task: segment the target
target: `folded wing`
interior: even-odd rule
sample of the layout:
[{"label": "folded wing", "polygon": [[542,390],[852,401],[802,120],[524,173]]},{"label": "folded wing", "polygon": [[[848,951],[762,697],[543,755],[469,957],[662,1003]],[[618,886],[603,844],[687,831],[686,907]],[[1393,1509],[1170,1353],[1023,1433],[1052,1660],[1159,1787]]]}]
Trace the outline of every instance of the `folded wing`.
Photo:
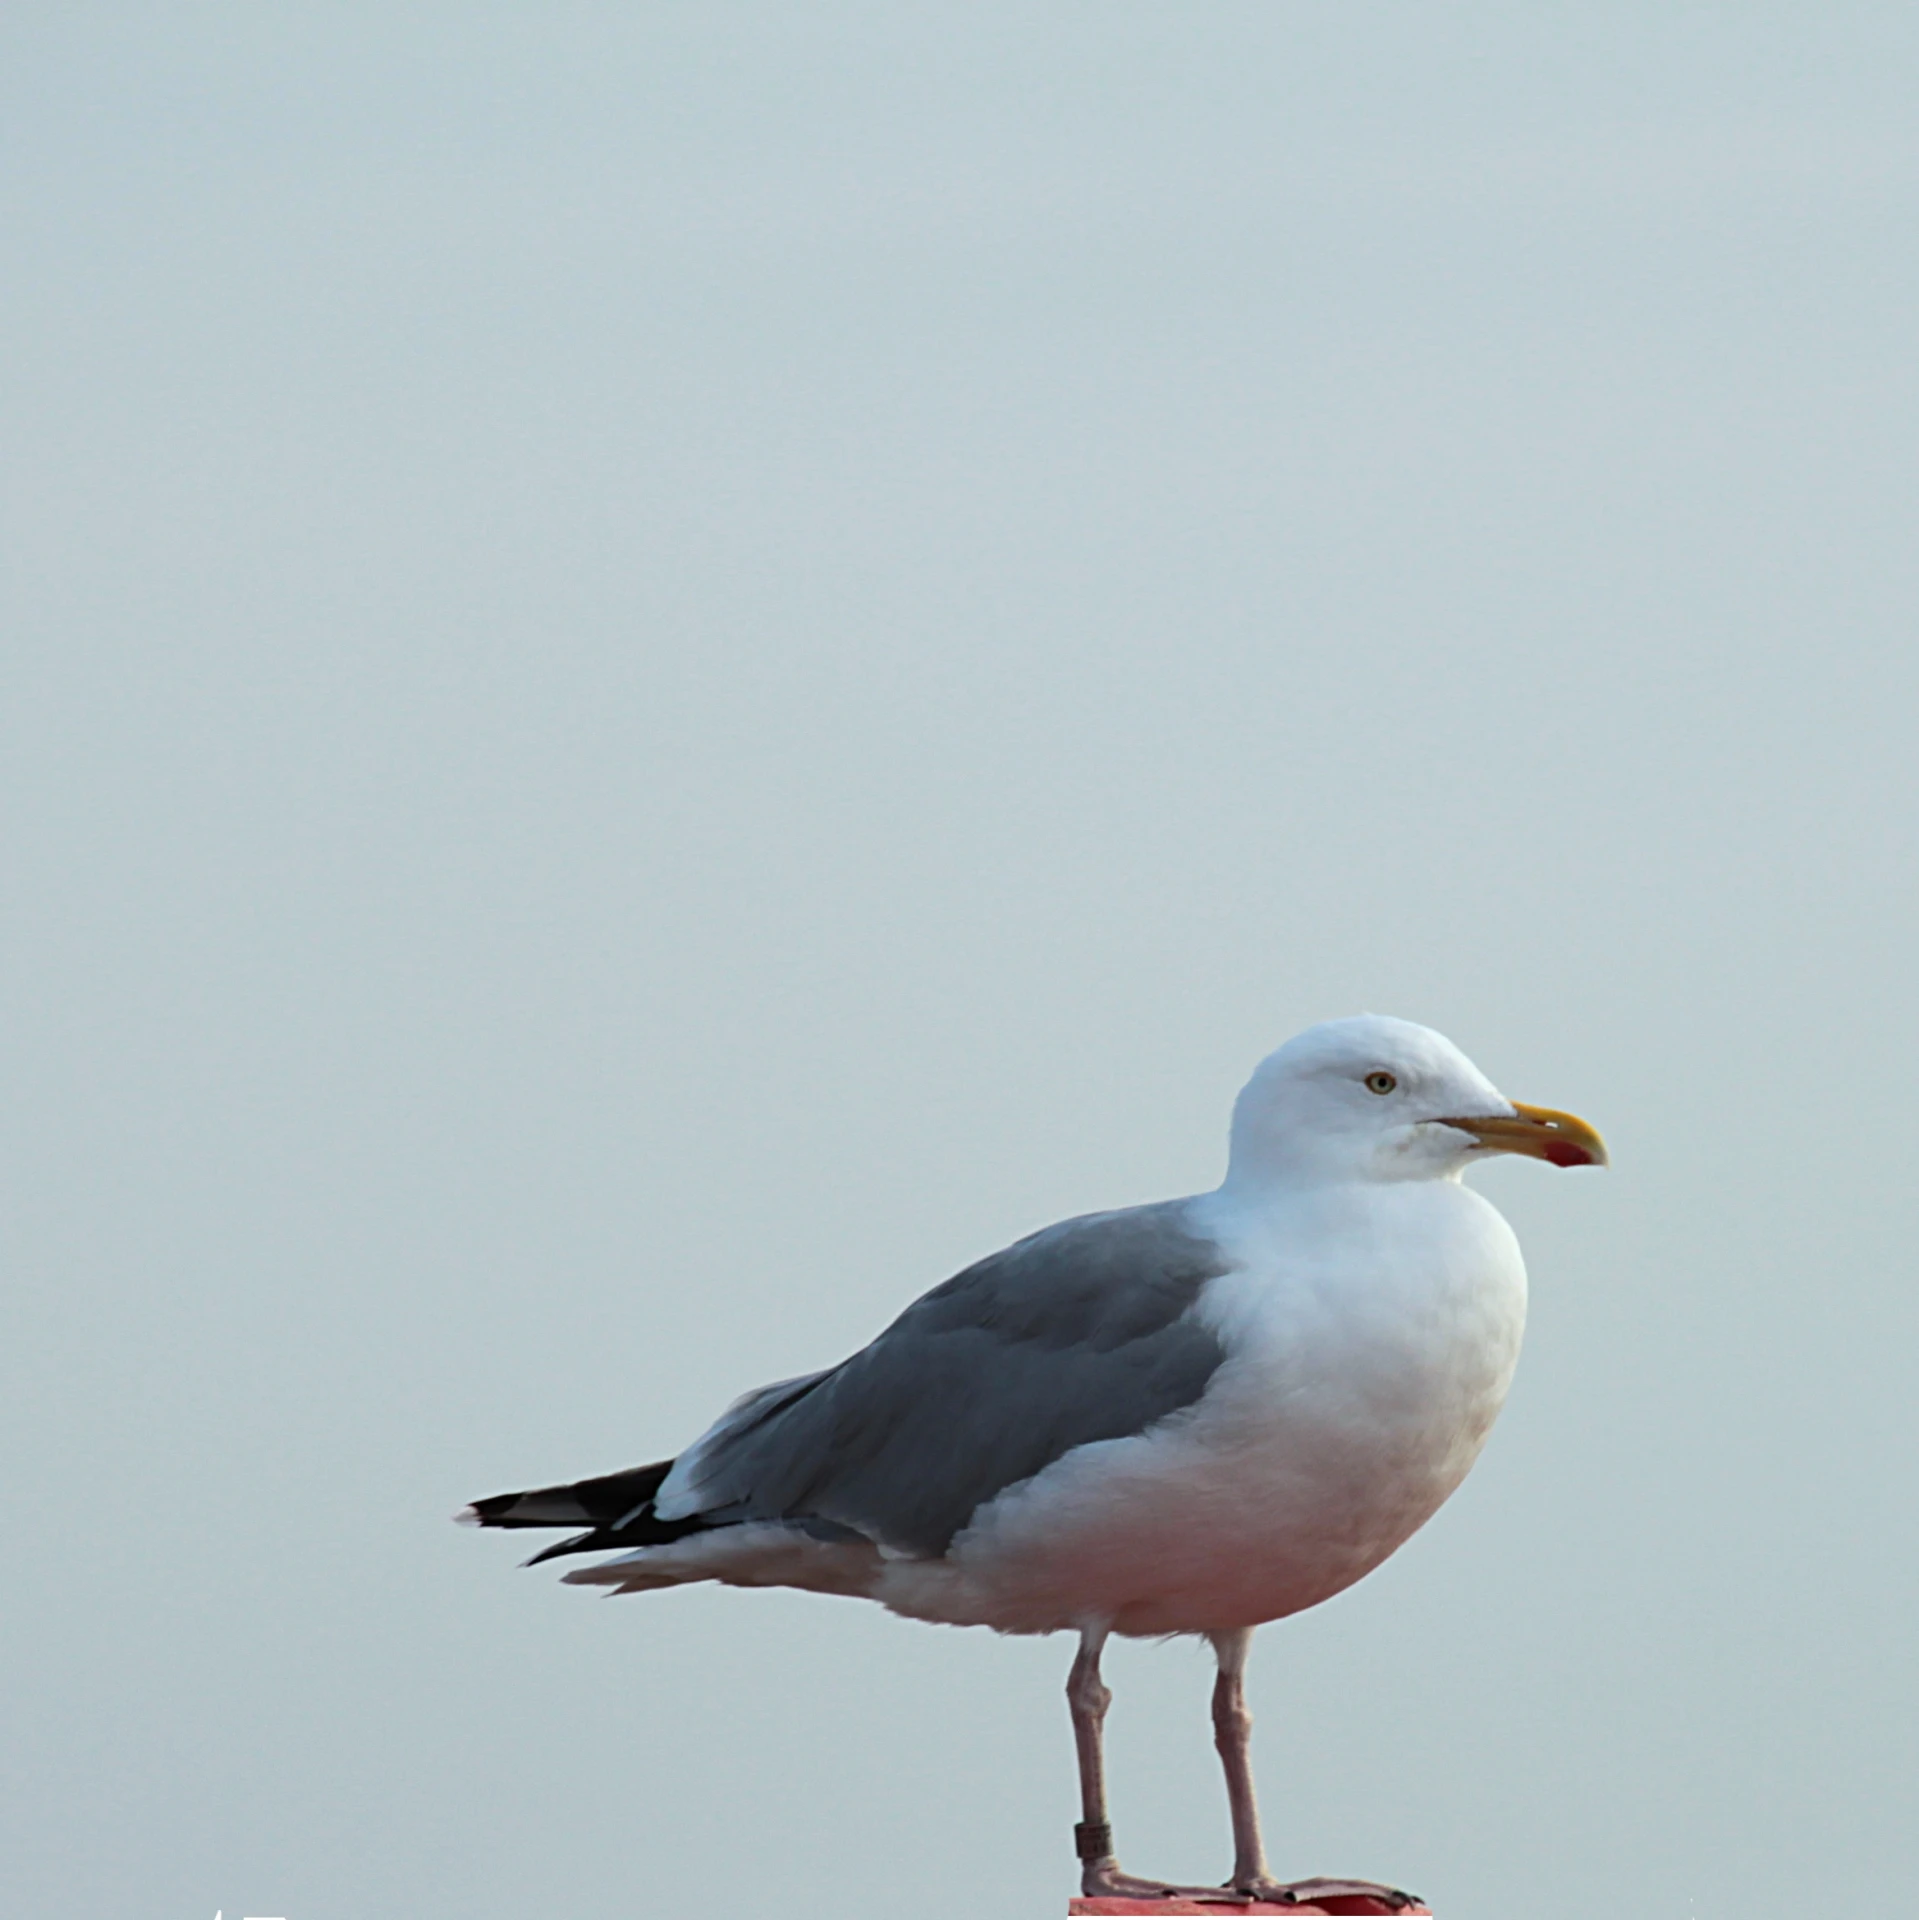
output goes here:
[{"label": "folded wing", "polygon": [[581,1525],[588,1530],[540,1555],[665,1545],[712,1529],[776,1522],[823,1541],[861,1540],[892,1552],[937,1558],[985,1502],[1081,1445],[1135,1434],[1195,1403],[1223,1357],[1216,1337],[1191,1312],[1202,1286],[1227,1268],[1215,1242],[1190,1226],[1187,1201],[1176,1201],[1073,1219],[1042,1230],[955,1276],[914,1304],[871,1344],[837,1367],[747,1394],[677,1460],[556,1488],[480,1501],[466,1515],[484,1525]]}]

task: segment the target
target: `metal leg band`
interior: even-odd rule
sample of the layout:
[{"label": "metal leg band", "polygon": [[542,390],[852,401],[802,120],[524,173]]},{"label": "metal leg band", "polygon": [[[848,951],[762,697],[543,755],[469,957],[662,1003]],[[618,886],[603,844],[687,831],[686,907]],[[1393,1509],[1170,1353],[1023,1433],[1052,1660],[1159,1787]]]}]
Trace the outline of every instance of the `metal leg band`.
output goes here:
[{"label": "metal leg band", "polygon": [[1112,1853],[1112,1835],[1110,1823],[1102,1822],[1076,1822],[1074,1833],[1077,1857],[1083,1862],[1093,1862],[1109,1857]]}]

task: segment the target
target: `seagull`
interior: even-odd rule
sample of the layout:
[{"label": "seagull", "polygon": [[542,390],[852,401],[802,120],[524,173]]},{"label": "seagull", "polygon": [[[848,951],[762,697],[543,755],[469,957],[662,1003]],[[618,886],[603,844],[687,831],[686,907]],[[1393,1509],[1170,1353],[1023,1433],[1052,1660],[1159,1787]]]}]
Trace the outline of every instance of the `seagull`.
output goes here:
[{"label": "seagull", "polygon": [[[1561,1167],[1606,1164],[1601,1137],[1573,1114],[1510,1102],[1449,1039],[1408,1021],[1364,1014],[1309,1027],[1262,1061],[1235,1102],[1225,1179],[1210,1193],[1072,1218],[1036,1232],[937,1285],[845,1362],[748,1392],[677,1457],[577,1482],[479,1499],[455,1517],[486,1528],[582,1528],[526,1563],[611,1550],[564,1579],[625,1594],[704,1581],[865,1597],[914,1620],[1079,1638],[1066,1689],[1078,1760],[1083,1912],[1137,1900],[1279,1905],[1295,1913],[1387,1913],[1417,1908],[1413,1895],[1369,1881],[1278,1881],[1267,1865],[1255,1797],[1244,1676],[1253,1629],[1332,1598],[1377,1567],[1432,1516],[1470,1469],[1504,1400],[1519,1351],[1526,1303],[1525,1265],[1508,1223],[1460,1177],[1491,1153],[1522,1154]],[[1230,1813],[1234,1869],[1223,1886],[1189,1888],[1120,1869],[1104,1784],[1102,1649],[1113,1636],[1205,1636],[1218,1660],[1211,1712]]]}]

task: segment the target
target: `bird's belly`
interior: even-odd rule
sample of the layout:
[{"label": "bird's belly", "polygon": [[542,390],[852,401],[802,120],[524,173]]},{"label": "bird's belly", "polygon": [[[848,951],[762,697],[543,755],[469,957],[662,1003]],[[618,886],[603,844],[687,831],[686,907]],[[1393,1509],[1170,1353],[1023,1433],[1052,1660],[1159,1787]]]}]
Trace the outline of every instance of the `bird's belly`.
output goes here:
[{"label": "bird's belly", "polygon": [[1281,1617],[1328,1599],[1379,1565],[1434,1513],[1469,1471],[1503,1399],[1519,1341],[1517,1315],[1468,1313],[1444,1339],[1315,1354],[1312,1341],[1285,1343],[1282,1357],[1264,1358],[1256,1344],[1224,1364],[1198,1406],[1139,1436],[1081,1447],[987,1505],[940,1562],[892,1562],[882,1575],[874,1597],[917,1617],[991,1624],[1005,1631],[1052,1631],[1103,1618],[1124,1634],[1227,1630]]}]

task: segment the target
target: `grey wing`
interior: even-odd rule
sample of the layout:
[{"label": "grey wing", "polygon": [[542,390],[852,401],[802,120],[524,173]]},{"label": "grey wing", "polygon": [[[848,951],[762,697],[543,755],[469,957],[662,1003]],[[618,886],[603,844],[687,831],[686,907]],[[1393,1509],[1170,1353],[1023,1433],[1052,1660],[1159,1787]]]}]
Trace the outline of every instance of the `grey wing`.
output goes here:
[{"label": "grey wing", "polygon": [[985,1501],[1079,1446],[1137,1433],[1196,1401],[1223,1357],[1218,1341],[1190,1312],[1202,1286],[1230,1265],[1212,1240],[1189,1227],[1185,1201],[1078,1218],[1043,1230],[960,1273],[915,1303],[875,1341],[835,1369],[748,1395],[685,1455],[662,1490],[657,1509],[662,1519],[789,1520],[828,1534],[846,1529],[898,1551],[937,1557]]}]

